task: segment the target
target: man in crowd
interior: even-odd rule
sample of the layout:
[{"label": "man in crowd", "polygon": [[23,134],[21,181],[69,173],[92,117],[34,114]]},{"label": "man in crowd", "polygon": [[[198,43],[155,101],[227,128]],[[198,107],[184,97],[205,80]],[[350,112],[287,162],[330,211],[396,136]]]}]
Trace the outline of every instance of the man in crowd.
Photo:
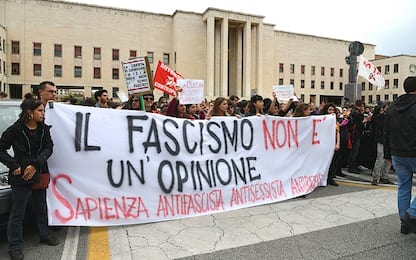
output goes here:
[{"label": "man in crowd", "polygon": [[104,90],[99,90],[94,93],[94,96],[97,101],[97,104],[96,102],[95,107],[104,108],[109,108],[108,101],[108,94],[107,90],[103,89]]},{"label": "man in crowd", "polygon": [[398,206],[399,216],[401,220],[401,234],[408,234],[409,232],[416,233],[416,199],[412,199],[412,193],[413,175],[416,171],[416,137],[415,133],[416,125],[416,77],[408,77],[404,82],[404,89],[406,93],[402,95],[388,108],[385,116],[384,129],[384,158],[392,162],[393,166],[398,177]]},{"label": "man in crowd", "polygon": [[39,97],[45,108],[48,101],[55,101],[57,93],[57,89],[54,83],[50,81],[45,81],[41,82],[38,89],[39,91]]}]

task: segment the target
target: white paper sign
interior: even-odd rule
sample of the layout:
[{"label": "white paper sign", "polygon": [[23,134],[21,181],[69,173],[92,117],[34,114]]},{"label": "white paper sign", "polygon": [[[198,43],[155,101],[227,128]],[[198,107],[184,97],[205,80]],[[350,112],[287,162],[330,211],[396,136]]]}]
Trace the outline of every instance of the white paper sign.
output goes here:
[{"label": "white paper sign", "polygon": [[[283,101],[287,101],[292,98],[293,99],[295,98],[293,85],[276,85],[278,86],[273,86],[273,91],[275,94],[279,102]],[[297,99],[293,101],[297,101]]]},{"label": "white paper sign", "polygon": [[152,91],[152,84],[149,75],[150,73],[146,58],[136,58],[122,62],[123,70],[126,82],[127,89],[129,94],[138,93],[144,93]]},{"label": "white paper sign", "polygon": [[182,90],[179,95],[179,100],[180,104],[197,104],[202,103],[200,102],[204,100],[204,82],[203,80],[191,79],[178,79],[178,84],[177,84]]}]

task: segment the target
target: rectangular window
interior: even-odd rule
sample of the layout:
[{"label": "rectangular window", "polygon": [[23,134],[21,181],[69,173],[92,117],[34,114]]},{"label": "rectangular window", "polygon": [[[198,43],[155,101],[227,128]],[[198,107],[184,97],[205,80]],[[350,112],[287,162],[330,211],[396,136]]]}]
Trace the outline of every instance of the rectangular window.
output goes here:
[{"label": "rectangular window", "polygon": [[362,91],[365,91],[365,82],[362,82],[361,85]]},{"label": "rectangular window", "polygon": [[20,52],[20,42],[18,41],[12,41],[11,44],[12,48],[11,46],[12,49],[11,50],[12,54],[19,54]]},{"label": "rectangular window", "polygon": [[311,89],[315,89],[315,80],[311,80]]},{"label": "rectangular window", "polygon": [[294,79],[290,79],[290,85],[294,86]]},{"label": "rectangular window", "polygon": [[112,60],[114,61],[118,61],[119,59],[119,49],[112,49]]},{"label": "rectangular window", "polygon": [[380,101],[381,99],[380,95],[376,95],[376,101]]},{"label": "rectangular window", "polygon": [[305,95],[303,94],[302,93],[300,98],[302,103],[303,101],[304,103],[305,97]]},{"label": "rectangular window", "polygon": [[343,70],[342,67],[339,71],[339,77],[341,77],[342,79],[343,75]]},{"label": "rectangular window", "polygon": [[113,68],[112,71],[112,79],[119,79],[119,69],[117,68]]},{"label": "rectangular window", "polygon": [[94,67],[94,78],[97,79],[101,78],[101,68],[99,67]]},{"label": "rectangular window", "polygon": [[112,97],[114,98],[118,98],[117,92],[119,91],[119,87],[112,87]]},{"label": "rectangular window", "polygon": [[284,82],[283,78],[279,78],[279,85],[283,85],[284,83]]},{"label": "rectangular window", "polygon": [[54,57],[62,57],[62,45],[60,44],[54,44]]},{"label": "rectangular window", "polygon": [[301,74],[304,75],[305,73],[305,65],[301,65]]},{"label": "rectangular window", "polygon": [[389,74],[390,72],[390,66],[389,65],[385,65],[385,74]]},{"label": "rectangular window", "polygon": [[153,52],[147,52],[147,54],[148,60],[150,64],[153,64],[154,60],[154,56]]},{"label": "rectangular window", "polygon": [[321,85],[320,83],[321,86],[321,89],[325,89],[325,81],[321,81]]},{"label": "rectangular window", "polygon": [[170,55],[168,53],[164,53],[163,56],[163,63],[168,65],[169,63],[170,65]]},{"label": "rectangular window", "polygon": [[290,64],[290,73],[293,74],[295,73],[295,65],[294,64]]},{"label": "rectangular window", "polygon": [[305,88],[305,80],[301,80],[301,88]]},{"label": "rectangular window", "polygon": [[325,76],[325,67],[322,66],[321,69],[321,76]]},{"label": "rectangular window", "polygon": [[137,51],[135,50],[130,50],[130,58],[134,58],[137,57]]},{"label": "rectangular window", "polygon": [[394,101],[398,98],[398,94],[393,94],[393,98],[392,96],[393,100]]},{"label": "rectangular window", "polygon": [[377,69],[380,73],[381,71],[381,66],[377,66]]},{"label": "rectangular window", "polygon": [[335,69],[334,68],[330,68],[330,76],[333,77],[335,73]]},{"label": "rectangular window", "polygon": [[368,100],[369,105],[370,104],[373,103],[373,96],[371,95],[369,95]]},{"label": "rectangular window", "polygon": [[385,80],[385,84],[384,88],[387,89],[389,89],[389,80]]},{"label": "rectangular window", "polygon": [[311,66],[311,75],[314,76],[315,76],[315,72],[316,74],[315,70],[315,66]]},{"label": "rectangular window", "polygon": [[36,56],[41,56],[41,43],[37,42],[34,42],[33,45],[33,55]]},{"label": "rectangular window", "polygon": [[333,90],[334,88],[334,83],[332,80],[330,83],[330,89]]},{"label": "rectangular window", "polygon": [[283,73],[284,71],[284,64],[283,63],[279,63],[279,73]]},{"label": "rectangular window", "polygon": [[369,89],[370,91],[373,90],[373,84],[371,83],[369,83],[368,91]]},{"label": "rectangular window", "polygon": [[74,46],[74,57],[77,58],[81,58],[82,56],[82,47],[80,46]]},{"label": "rectangular window", "polygon": [[384,101],[388,101],[389,100],[389,96],[390,95],[386,94],[384,96]]},{"label": "rectangular window", "polygon": [[36,76],[41,76],[42,72],[41,68],[41,64],[33,64],[33,75]]},{"label": "rectangular window", "polygon": [[398,79],[393,79],[393,88],[397,89],[398,87]]},{"label": "rectangular window", "polygon": [[399,71],[399,64],[394,64],[394,73],[398,73]]},{"label": "rectangular window", "polygon": [[55,65],[54,68],[54,76],[57,77],[62,77],[62,65]]},{"label": "rectangular window", "polygon": [[74,69],[74,77],[77,78],[81,78],[82,76],[82,67],[80,66],[75,66]]},{"label": "rectangular window", "polygon": [[341,81],[339,84],[339,90],[341,90],[342,92],[343,88],[343,83]]},{"label": "rectangular window", "polygon": [[12,63],[12,69],[11,74],[14,75],[20,75],[20,63]]},{"label": "rectangular window", "polygon": [[101,48],[97,47],[94,47],[94,60],[101,60]]}]

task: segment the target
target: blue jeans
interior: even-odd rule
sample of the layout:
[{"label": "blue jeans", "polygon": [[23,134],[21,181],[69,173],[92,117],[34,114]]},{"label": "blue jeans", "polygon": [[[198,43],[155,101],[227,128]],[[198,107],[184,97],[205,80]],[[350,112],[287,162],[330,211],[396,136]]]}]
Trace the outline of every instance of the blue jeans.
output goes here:
[{"label": "blue jeans", "polygon": [[49,233],[46,198],[46,190],[32,190],[30,185],[12,185],[12,208],[9,217],[7,230],[8,248],[9,251],[22,249],[23,239],[23,223],[27,206],[28,200],[32,198],[33,215],[36,219],[36,223],[39,232],[40,240],[48,239]]},{"label": "blue jeans", "polygon": [[406,157],[392,156],[392,162],[395,170],[398,177],[398,205],[399,215],[402,220],[406,212],[412,217],[416,219],[416,198],[411,201],[412,191],[412,187],[413,175],[416,171],[416,157]]},{"label": "blue jeans", "polygon": [[351,150],[349,155],[348,164],[348,168],[351,169],[357,169],[358,167],[357,162],[357,158],[359,151],[361,139],[359,137],[356,141],[355,139]]}]

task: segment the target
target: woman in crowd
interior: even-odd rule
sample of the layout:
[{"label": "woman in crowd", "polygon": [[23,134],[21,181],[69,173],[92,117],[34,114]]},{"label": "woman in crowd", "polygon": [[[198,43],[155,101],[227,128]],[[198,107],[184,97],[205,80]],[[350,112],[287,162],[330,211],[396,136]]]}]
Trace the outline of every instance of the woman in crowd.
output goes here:
[{"label": "woman in crowd", "polygon": [[249,115],[260,115],[264,114],[264,110],[263,112],[264,106],[263,97],[259,95],[253,95],[250,100],[250,110]]},{"label": "woman in crowd", "polygon": [[310,107],[310,105],[306,103],[299,103],[296,107],[293,114],[293,117],[303,117],[310,116],[311,112]]},{"label": "woman in crowd", "polygon": [[186,111],[186,108],[184,104],[180,104],[179,100],[177,98],[173,98],[169,103],[166,112],[166,116],[169,116],[179,118],[187,118],[192,119],[187,115]]},{"label": "woman in crowd", "polygon": [[228,112],[227,114],[228,108],[228,102],[226,98],[222,97],[217,97],[214,101],[213,105],[208,112],[208,115],[207,119],[211,118],[213,116],[228,116]]},{"label": "woman in crowd", "polygon": [[[36,221],[41,243],[54,246],[60,242],[53,236],[52,236],[48,227],[48,222],[46,198],[46,189],[32,189],[32,184],[40,182],[40,174],[49,173],[47,159],[51,156],[53,147],[49,129],[50,127],[44,124],[44,117],[45,113],[44,106],[39,99],[34,99],[32,95],[27,94],[20,106],[22,111],[17,121],[2,133],[0,140],[0,161],[9,168],[9,184],[11,185],[12,201],[12,207],[9,218],[7,229],[8,251],[11,259],[23,259],[22,247],[23,243],[23,222],[28,201],[32,196],[33,206],[36,217]],[[7,152],[11,146],[14,152],[14,157]]]},{"label": "woman in crowd", "polygon": [[[336,133],[335,138],[336,136],[335,150],[330,166],[328,174],[327,183],[334,186],[338,186],[338,183],[335,182],[334,178],[336,174],[337,163],[339,162],[339,151],[338,153],[340,146],[340,136],[339,125],[337,121],[336,123],[336,127],[335,131]],[[321,112],[321,114],[326,115],[328,115],[327,114],[336,116],[336,106],[331,103],[327,103],[323,108]]]}]

